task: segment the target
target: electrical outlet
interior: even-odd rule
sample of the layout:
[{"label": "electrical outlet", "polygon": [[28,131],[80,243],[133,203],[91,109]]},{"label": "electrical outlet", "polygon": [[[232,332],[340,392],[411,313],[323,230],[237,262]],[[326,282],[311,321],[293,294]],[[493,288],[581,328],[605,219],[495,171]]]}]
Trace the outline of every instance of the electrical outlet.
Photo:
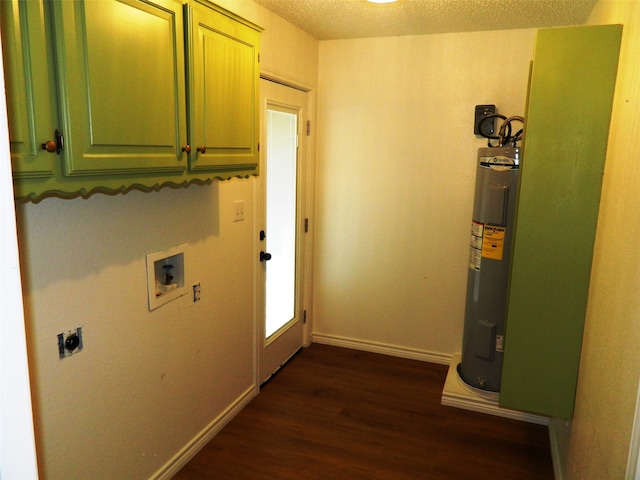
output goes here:
[{"label": "electrical outlet", "polygon": [[83,348],[82,327],[80,326],[65,332],[60,333],[57,335],[58,343],[58,348],[59,358],[63,359],[80,352]]},{"label": "electrical outlet", "polygon": [[243,200],[233,201],[233,222],[242,221],[245,219],[245,201]]},{"label": "electrical outlet", "polygon": [[192,288],[193,294],[193,302],[197,302],[200,301],[201,297],[201,287],[200,282],[193,284]]}]

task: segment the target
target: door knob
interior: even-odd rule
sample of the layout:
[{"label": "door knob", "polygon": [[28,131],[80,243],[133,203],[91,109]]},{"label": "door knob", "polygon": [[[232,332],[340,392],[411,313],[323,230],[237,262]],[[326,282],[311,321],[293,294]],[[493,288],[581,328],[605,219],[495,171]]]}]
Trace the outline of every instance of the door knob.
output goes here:
[{"label": "door knob", "polygon": [[260,260],[261,262],[265,261],[269,261],[272,257],[272,255],[263,251],[261,251],[260,254]]}]

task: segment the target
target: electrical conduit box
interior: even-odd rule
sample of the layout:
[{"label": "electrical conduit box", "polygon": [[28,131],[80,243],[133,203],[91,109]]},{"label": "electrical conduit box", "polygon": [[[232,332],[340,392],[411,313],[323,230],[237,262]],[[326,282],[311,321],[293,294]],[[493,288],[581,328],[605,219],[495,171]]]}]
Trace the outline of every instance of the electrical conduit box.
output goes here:
[{"label": "electrical conduit box", "polygon": [[188,290],[185,286],[184,256],[186,245],[185,244],[163,251],[149,254],[146,256],[149,309],[151,311],[179,297],[187,294]]},{"label": "electrical conduit box", "polygon": [[474,134],[489,137],[495,135],[495,118],[485,120],[486,117],[496,114],[496,106],[492,104],[490,105],[475,105],[474,122]]}]

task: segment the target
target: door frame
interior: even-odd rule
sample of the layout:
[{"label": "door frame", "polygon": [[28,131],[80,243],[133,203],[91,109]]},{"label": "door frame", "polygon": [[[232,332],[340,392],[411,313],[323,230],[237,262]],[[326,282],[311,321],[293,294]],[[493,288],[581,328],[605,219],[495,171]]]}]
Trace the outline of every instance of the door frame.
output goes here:
[{"label": "door frame", "polygon": [[4,236],[0,241],[5,258],[0,269],[0,283],[2,304],[9,315],[0,322],[0,389],[2,393],[0,399],[0,473],[6,478],[38,479],[38,464],[35,435],[31,380],[29,375],[21,271],[19,255],[11,164],[5,92],[3,53],[0,47],[0,157],[2,164],[0,172],[0,224]]},{"label": "door frame", "polygon": [[[312,129],[307,131],[305,152],[299,158],[299,206],[302,218],[307,219],[308,230],[300,232],[302,236],[299,254],[301,265],[298,312],[306,312],[306,321],[302,326],[302,347],[307,348],[312,343],[312,304],[314,263],[313,258],[315,236],[313,227],[315,214],[315,136]],[[264,276],[261,263],[257,260],[255,264],[254,309],[254,383],[258,393],[262,382],[260,378],[260,358],[265,340],[263,336],[264,327],[262,324],[264,320],[263,286]],[[306,120],[314,126],[316,116],[315,105],[315,90],[309,86],[262,70],[260,80],[269,81],[305,93],[306,99]],[[254,183],[254,242],[256,260],[264,244],[259,239],[259,232],[264,227],[266,206],[265,190],[261,189],[261,179]],[[260,99],[260,124],[259,133],[261,145],[265,145],[265,115],[268,99]],[[260,165],[263,164],[266,149],[260,148]]]}]

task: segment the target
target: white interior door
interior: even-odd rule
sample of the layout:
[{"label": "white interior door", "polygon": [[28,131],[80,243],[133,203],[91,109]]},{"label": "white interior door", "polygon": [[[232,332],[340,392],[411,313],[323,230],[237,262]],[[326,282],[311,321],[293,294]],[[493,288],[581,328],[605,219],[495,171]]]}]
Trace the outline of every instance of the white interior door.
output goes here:
[{"label": "white interior door", "polygon": [[260,186],[259,197],[262,201],[260,228],[260,309],[259,384],[265,383],[303,344],[304,322],[302,292],[304,241],[304,161],[306,150],[306,93],[302,91],[263,79],[261,83],[261,96],[262,100]]}]

